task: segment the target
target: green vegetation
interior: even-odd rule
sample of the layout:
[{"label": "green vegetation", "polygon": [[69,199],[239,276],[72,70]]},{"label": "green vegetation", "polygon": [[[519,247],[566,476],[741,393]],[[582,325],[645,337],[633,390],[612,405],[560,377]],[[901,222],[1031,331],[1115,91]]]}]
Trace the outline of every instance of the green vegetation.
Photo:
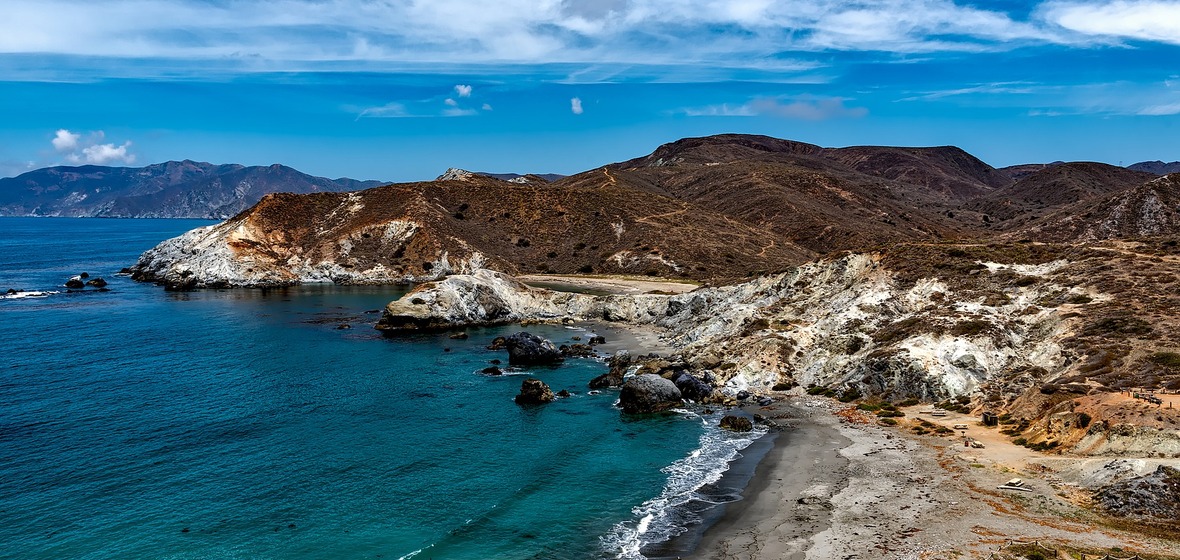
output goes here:
[{"label": "green vegetation", "polygon": [[1158,365],[1171,368],[1180,368],[1180,353],[1172,352],[1157,352],[1149,356],[1148,360]]}]

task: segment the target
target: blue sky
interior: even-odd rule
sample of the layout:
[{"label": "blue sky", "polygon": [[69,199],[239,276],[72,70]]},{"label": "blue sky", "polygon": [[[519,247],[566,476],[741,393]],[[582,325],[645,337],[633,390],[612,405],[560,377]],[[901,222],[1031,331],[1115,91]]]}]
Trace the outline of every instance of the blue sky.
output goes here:
[{"label": "blue sky", "polygon": [[958,145],[996,166],[1059,160],[1091,160],[1112,163],[1180,159],[1180,0],[1054,0],[1045,2],[920,0],[778,1],[589,0],[585,1],[361,0],[4,0],[0,25],[0,177],[55,164],[139,165],[175,159],[250,164],[283,163],[317,175],[398,181],[430,179],[452,166],[485,171],[571,173],[642,155],[676,138],[728,132],[758,133],[826,145]]}]

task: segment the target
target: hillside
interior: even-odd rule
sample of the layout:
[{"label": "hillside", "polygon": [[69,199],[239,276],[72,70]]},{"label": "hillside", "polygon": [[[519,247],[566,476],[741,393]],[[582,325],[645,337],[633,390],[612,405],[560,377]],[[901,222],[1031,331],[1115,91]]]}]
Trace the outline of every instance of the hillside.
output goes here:
[{"label": "hillside", "polygon": [[1174,173],[1180,173],[1180,161],[1175,161],[1167,163],[1157,160],[1153,161],[1149,161],[1141,162],[1128,166],[1128,169],[1150,173],[1157,175],[1162,175]]},{"label": "hillside", "polygon": [[562,179],[558,184],[590,189],[612,184],[690,201],[782,235],[793,242],[817,252],[857,249],[900,240],[930,240],[971,235],[978,230],[978,217],[970,214],[956,217],[952,210],[962,198],[998,189],[1009,180],[993,168],[957,148],[902,148],[880,147],[823,148],[810,144],[750,135],[722,135],[703,138],[689,138],[660,146],[651,154]]},{"label": "hillside", "polygon": [[245,167],[240,165],[217,165],[186,160],[178,162],[174,161],[137,168],[92,166],[43,168],[11,178],[0,179],[0,216],[50,216],[148,218],[202,218],[225,219],[253,205],[266,194],[276,192],[302,193],[351,191],[378,186],[381,182],[313,177],[281,165]]},{"label": "hillside", "polygon": [[1171,174],[1148,181],[1135,187],[1102,197],[1098,197],[1064,208],[1030,224],[1022,233],[1040,240],[1089,241],[1116,239],[1129,239],[1180,234],[1180,174]]},{"label": "hillside", "polygon": [[1037,218],[1079,202],[1124,191],[1142,184],[1152,178],[1150,174],[1095,162],[1072,162],[1048,166],[1025,175],[1018,182],[971,200],[963,205],[962,209],[986,215],[992,227],[999,230],[1015,229]]},{"label": "hillside", "polygon": [[164,243],[144,255],[134,269],[136,279],[161,282],[172,288],[239,285],[279,285],[310,281],[333,281],[343,283],[395,283],[437,278],[452,272],[487,267],[511,273],[611,273],[673,277],[712,281],[734,281],[812,259],[812,253],[767,232],[698,205],[617,186],[605,186],[592,191],[547,184],[512,183],[470,174],[463,179],[393,185],[352,193],[276,194],[220,225],[203,228]]}]

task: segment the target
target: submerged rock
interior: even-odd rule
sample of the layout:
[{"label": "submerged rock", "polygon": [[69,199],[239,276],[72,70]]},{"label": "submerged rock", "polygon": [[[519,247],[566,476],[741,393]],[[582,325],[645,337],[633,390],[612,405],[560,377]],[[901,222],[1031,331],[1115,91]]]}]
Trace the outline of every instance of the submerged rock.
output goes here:
[{"label": "submerged rock", "polygon": [[564,359],[558,348],[550,341],[528,332],[519,332],[507,338],[505,345],[509,353],[509,364],[518,365],[540,365],[560,362]]},{"label": "submerged rock", "polygon": [[494,366],[490,366],[483,369],[481,373],[489,375],[498,376],[503,374],[502,370],[498,367]]},{"label": "submerged rock", "polygon": [[635,377],[625,383],[620,394],[620,404],[625,412],[631,414],[651,413],[666,410],[682,403],[682,394],[673,382],[653,374],[643,374]]},{"label": "submerged rock", "polygon": [[736,432],[750,432],[753,428],[753,423],[749,418],[733,415],[727,415],[720,421],[720,428]]},{"label": "submerged rock", "polygon": [[537,379],[530,379],[523,380],[520,392],[515,398],[516,404],[542,404],[554,401],[556,397],[548,385]]},{"label": "submerged rock", "polygon": [[104,279],[100,277],[95,277],[88,280],[85,284],[93,287],[100,288],[107,286],[108,282]]},{"label": "submerged rock", "polygon": [[573,357],[590,357],[595,355],[594,350],[589,346],[584,344],[577,343],[570,345],[562,345],[559,349],[564,356]]},{"label": "submerged rock", "polygon": [[65,287],[73,289],[81,289],[85,287],[84,279],[80,276],[73,276],[66,281],[64,285]]}]

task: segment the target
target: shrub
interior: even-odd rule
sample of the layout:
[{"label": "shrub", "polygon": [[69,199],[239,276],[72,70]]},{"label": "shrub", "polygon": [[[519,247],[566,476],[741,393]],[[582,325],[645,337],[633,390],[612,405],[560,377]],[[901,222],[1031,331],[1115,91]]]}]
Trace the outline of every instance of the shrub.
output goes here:
[{"label": "shrub", "polygon": [[812,386],[807,389],[807,395],[818,395],[823,393],[829,389],[821,386]]},{"label": "shrub", "polygon": [[1157,352],[1149,356],[1149,360],[1154,363],[1165,367],[1176,368],[1180,368],[1180,353],[1172,352]]},{"label": "shrub", "polygon": [[898,404],[898,406],[905,407],[914,406],[920,404],[919,400],[915,398],[911,398],[903,401]]},{"label": "shrub", "polygon": [[1019,446],[1024,446],[1028,443],[1027,442],[1026,438],[1021,437],[1014,439],[1012,443]]},{"label": "shrub", "polygon": [[897,420],[892,418],[886,417],[884,418],[880,418],[879,421],[882,425],[892,426],[896,426],[898,424]]}]

